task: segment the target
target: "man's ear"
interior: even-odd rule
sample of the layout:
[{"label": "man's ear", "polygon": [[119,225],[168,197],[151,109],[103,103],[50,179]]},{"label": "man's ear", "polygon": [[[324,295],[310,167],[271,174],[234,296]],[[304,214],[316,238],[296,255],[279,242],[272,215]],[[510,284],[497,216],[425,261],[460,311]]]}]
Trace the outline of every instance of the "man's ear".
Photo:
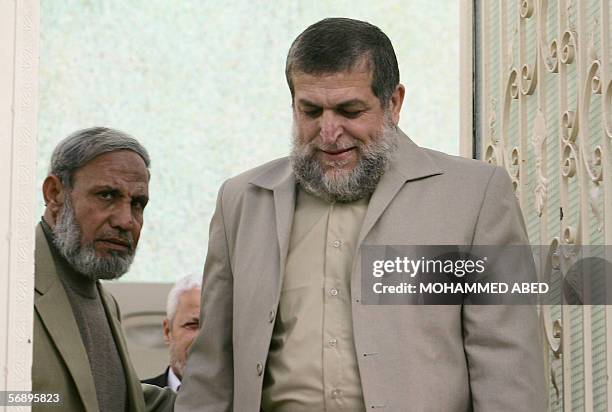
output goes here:
[{"label": "man's ear", "polygon": [[163,337],[164,341],[168,346],[170,343],[170,334],[171,336],[170,329],[170,323],[168,318],[165,318],[163,321]]},{"label": "man's ear", "polygon": [[50,175],[45,178],[42,189],[45,203],[47,209],[53,216],[55,218],[64,204],[67,193],[66,189],[59,178],[54,175]]},{"label": "man's ear", "polygon": [[392,119],[394,125],[398,125],[400,117],[400,113],[402,106],[404,98],[405,92],[405,88],[402,84],[398,84],[394,92],[391,97],[390,102],[390,108]]}]

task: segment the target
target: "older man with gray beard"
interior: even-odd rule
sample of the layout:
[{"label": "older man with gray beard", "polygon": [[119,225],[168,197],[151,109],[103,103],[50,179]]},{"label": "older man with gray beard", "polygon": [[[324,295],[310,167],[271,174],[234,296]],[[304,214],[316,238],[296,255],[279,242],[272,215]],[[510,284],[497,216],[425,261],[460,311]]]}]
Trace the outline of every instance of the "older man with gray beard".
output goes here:
[{"label": "older man with gray beard", "polygon": [[[144,210],[148,201],[149,159],[147,151],[132,137],[119,131],[106,128],[91,128],[76,132],[60,142],[53,152],[49,173],[43,184],[43,194],[46,206],[44,215],[36,231],[34,347],[32,377],[33,391],[57,394],[64,410],[103,411],[134,411],[155,410],[170,407],[174,396],[172,391],[141,384],[131,363],[119,321],[119,309],[114,299],[104,289],[98,280],[117,278],[126,273],[133,259],[143,223]],[[33,407],[43,409],[50,406],[41,404]]]},{"label": "older man with gray beard", "polygon": [[191,350],[175,411],[301,412],[386,410],[390,412],[409,411],[545,411],[546,400],[543,363],[538,337],[537,313],[534,307],[466,306],[365,305],[361,271],[362,245],[495,245],[524,244],[527,240],[521,216],[507,172],[482,162],[454,157],[416,146],[397,126],[405,93],[392,44],[381,30],[367,22],[335,17],[311,25],[295,39],[288,53],[285,72],[292,99],[294,127],[293,149],[289,158],[278,159],[226,181],[221,187],[212,221],[204,273],[201,327]]}]

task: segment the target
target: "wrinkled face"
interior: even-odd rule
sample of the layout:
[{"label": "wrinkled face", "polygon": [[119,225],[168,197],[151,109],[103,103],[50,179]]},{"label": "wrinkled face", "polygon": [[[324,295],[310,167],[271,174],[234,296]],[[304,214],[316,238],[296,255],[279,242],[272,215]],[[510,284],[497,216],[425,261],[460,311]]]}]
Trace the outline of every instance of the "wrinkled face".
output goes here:
[{"label": "wrinkled face", "polygon": [[57,222],[54,228],[55,242],[63,256],[80,272],[94,279],[108,279],[118,277],[127,271],[134,255],[143,223],[143,213],[148,200],[148,172],[143,159],[137,153],[127,150],[122,150],[99,155],[76,171],[73,177],[73,187],[65,192],[64,204],[59,212]]},{"label": "wrinkled face", "polygon": [[164,320],[164,338],[170,349],[170,363],[175,374],[180,378],[182,378],[187,360],[188,351],[192,343],[198,332],[200,315],[200,288],[196,288],[180,294],[179,300],[174,318],[171,322],[168,319]]},{"label": "wrinkled face", "polygon": [[384,172],[390,157],[395,148],[395,129],[403,96],[403,87],[399,86],[385,110],[371,88],[372,80],[371,69],[363,62],[350,71],[318,75],[296,73],[292,76],[294,88],[294,136],[292,156],[294,171],[298,180],[306,189],[331,201],[353,201],[370,194]]},{"label": "wrinkled face", "polygon": [[97,255],[101,257],[132,252],[136,248],[143,223],[143,213],[148,200],[148,173],[143,159],[135,152],[124,150],[99,155],[77,171],[74,177],[74,186],[71,192],[71,197],[75,213],[75,217],[82,231],[81,244],[92,244]]},{"label": "wrinkled face", "polygon": [[360,159],[359,144],[367,146],[370,142],[379,140],[384,121],[384,112],[379,100],[371,90],[371,72],[366,64],[362,64],[351,71],[319,75],[297,73],[293,76],[294,90],[294,120],[300,144],[315,144],[315,157],[327,173],[347,173],[355,168]]}]

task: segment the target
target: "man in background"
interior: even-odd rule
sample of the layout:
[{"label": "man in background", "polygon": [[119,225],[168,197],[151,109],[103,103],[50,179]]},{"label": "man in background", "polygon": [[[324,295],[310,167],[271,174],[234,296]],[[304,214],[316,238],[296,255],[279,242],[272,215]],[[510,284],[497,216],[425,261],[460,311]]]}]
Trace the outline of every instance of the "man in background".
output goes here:
[{"label": "man in background", "polygon": [[[59,394],[62,411],[142,411],[170,407],[175,395],[171,390],[141,384],[131,363],[120,325],[119,308],[113,297],[104,290],[99,280],[117,279],[128,271],[134,257],[144,219],[144,211],[149,199],[148,191],[150,159],[146,149],[130,136],[117,130],[99,127],[77,131],[59,143],[53,152],[48,175],[43,184],[43,194],[46,207],[40,223],[36,229],[35,272],[35,304],[32,382],[32,391]],[[44,409],[51,405],[35,404],[34,409]]]},{"label": "man in background", "polygon": [[170,364],[163,373],[153,378],[144,380],[143,383],[164,387],[169,387],[175,391],[179,389],[184,372],[189,348],[199,329],[200,313],[200,299],[202,279],[202,275],[188,275],[176,282],[167,297],[166,316],[162,323],[164,340],[169,348]]}]

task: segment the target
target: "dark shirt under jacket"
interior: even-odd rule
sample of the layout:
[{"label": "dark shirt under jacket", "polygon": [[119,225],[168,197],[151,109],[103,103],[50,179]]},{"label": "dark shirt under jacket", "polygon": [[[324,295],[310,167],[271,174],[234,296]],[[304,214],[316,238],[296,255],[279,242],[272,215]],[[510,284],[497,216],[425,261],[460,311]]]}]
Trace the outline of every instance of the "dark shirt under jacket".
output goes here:
[{"label": "dark shirt under jacket", "polygon": [[168,380],[169,366],[165,371],[164,373],[155,377],[147,379],[140,381],[143,383],[154,385],[162,388],[168,386]]}]

